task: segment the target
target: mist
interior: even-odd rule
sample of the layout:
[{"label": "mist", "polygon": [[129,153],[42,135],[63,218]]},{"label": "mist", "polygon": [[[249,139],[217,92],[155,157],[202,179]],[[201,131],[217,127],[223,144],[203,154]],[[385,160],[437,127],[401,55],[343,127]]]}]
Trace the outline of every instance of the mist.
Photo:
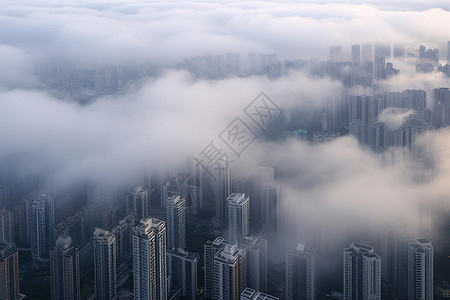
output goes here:
[{"label": "mist", "polygon": [[[412,146],[370,149],[352,136],[348,115],[350,97],[418,89],[425,91],[427,109],[434,109],[433,89],[450,86],[450,77],[441,72],[416,73],[419,45],[440,49],[440,63],[444,64],[450,25],[450,4],[446,1],[301,1],[254,1],[250,2],[208,1],[110,1],[90,0],[57,2],[53,1],[7,0],[0,9],[0,187],[10,179],[31,179],[40,190],[57,190],[62,194],[74,186],[84,190],[91,184],[100,190],[120,193],[121,200],[125,190],[142,185],[149,175],[154,182],[152,197],[159,198],[160,184],[187,170],[189,163],[212,141],[228,155],[232,184],[240,175],[250,186],[260,166],[271,166],[282,187],[281,205],[282,231],[275,247],[281,252],[288,243],[304,243],[341,260],[343,247],[355,239],[379,248],[379,236],[386,224],[399,223],[408,227],[415,237],[427,236],[447,246],[450,185],[450,130],[446,127],[422,132],[416,136]],[[322,64],[324,75],[312,71],[315,62],[334,63],[330,57],[330,46],[342,46],[341,62],[351,61],[351,44],[404,46],[404,55],[385,59],[401,71],[398,75],[349,87],[344,79],[333,79]],[[256,139],[240,153],[233,152],[220,136],[236,118],[247,124]],[[245,110],[262,91],[280,110],[280,117],[263,129]],[[190,72],[186,62],[192,59],[224,60],[227,54],[236,55],[239,67],[236,72],[217,74]],[[377,121],[391,131],[397,131],[416,110],[389,107],[377,115]],[[250,52],[260,59],[259,54],[276,55],[272,64],[284,69],[276,76],[266,76],[264,72],[250,72]],[[105,91],[98,87],[101,72],[105,82],[113,74],[122,74],[115,89]],[[333,120],[340,128],[321,142],[313,143],[313,134],[330,134],[328,120]],[[215,199],[208,189],[204,200],[211,214]],[[302,67],[288,69],[282,60],[302,61]],[[81,90],[81,97],[72,96],[70,81]],[[430,209],[424,213],[423,205]]]}]

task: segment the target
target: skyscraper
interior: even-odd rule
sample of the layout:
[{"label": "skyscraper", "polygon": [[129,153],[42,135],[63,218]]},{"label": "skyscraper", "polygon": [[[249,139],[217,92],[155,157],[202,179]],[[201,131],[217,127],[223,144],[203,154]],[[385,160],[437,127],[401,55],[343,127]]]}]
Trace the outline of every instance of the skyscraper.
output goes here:
[{"label": "skyscraper", "polygon": [[112,300],[117,298],[116,283],[116,243],[115,236],[110,232],[97,227],[94,232],[94,260],[95,282],[95,291],[96,299],[103,300]]},{"label": "skyscraper", "polygon": [[361,60],[361,50],[360,45],[359,45],[356,44],[351,46],[351,60],[353,64],[359,64]]},{"label": "skyscraper", "polygon": [[292,300],[299,299],[312,300],[316,299],[315,276],[315,251],[311,248],[307,247],[303,244],[299,244],[293,247],[289,247],[286,253],[286,300]]},{"label": "skyscraper", "polygon": [[140,224],[135,227],[133,235],[133,266],[134,288],[134,299],[140,299],[163,300],[167,299],[166,280],[167,275],[166,268],[166,226],[164,221],[153,218],[148,218],[140,221]]},{"label": "skyscraper", "polygon": [[50,246],[54,244],[54,201],[49,195],[39,194],[34,198],[29,207],[29,224],[32,258],[35,260],[44,260],[48,259]]},{"label": "skyscraper", "polygon": [[28,194],[19,204],[17,208],[18,233],[18,237],[17,244],[21,246],[30,246],[30,228],[29,224],[30,210],[30,204],[34,196]]},{"label": "skyscraper", "polygon": [[10,243],[14,243],[14,222],[13,215],[10,211],[5,208],[1,208],[0,211],[0,242]]},{"label": "skyscraper", "polygon": [[250,201],[250,215],[254,218],[261,220],[265,217],[261,214],[264,214],[265,210],[263,206],[263,199],[265,190],[267,184],[274,181],[274,168],[267,166],[261,166],[258,171],[255,177],[255,180],[253,184],[253,189],[249,195]]},{"label": "skyscraper", "polygon": [[353,242],[349,248],[344,249],[344,300],[381,300],[381,260],[379,256],[373,252],[373,248],[368,246]]},{"label": "skyscraper", "polygon": [[363,44],[362,47],[362,54],[361,58],[363,62],[373,61],[373,56],[372,45],[370,44]]},{"label": "skyscraper", "polygon": [[19,270],[18,253],[14,245],[2,242],[0,242],[0,299],[19,300]]},{"label": "skyscraper", "polygon": [[450,64],[450,41],[448,41],[447,44],[447,64]]},{"label": "skyscraper", "polygon": [[334,46],[330,47],[329,53],[330,55],[330,60],[333,61],[341,61],[342,57],[342,49],[340,45],[338,46]]},{"label": "skyscraper", "polygon": [[432,244],[428,239],[420,238],[409,244],[408,251],[408,299],[433,300],[433,260],[434,252]]},{"label": "skyscraper", "polygon": [[50,262],[51,284],[51,299],[56,300],[80,300],[80,280],[79,257],[79,253],[78,249],[74,247],[72,240],[69,236],[59,236],[56,242],[56,246],[50,252]]},{"label": "skyscraper", "polygon": [[181,294],[184,298],[193,300],[197,299],[197,270],[198,258],[194,256],[188,252],[181,249],[173,249],[167,251],[167,271],[170,278],[172,282],[172,286],[181,288]]},{"label": "skyscraper", "polygon": [[204,268],[205,296],[206,299],[214,299],[214,258],[216,253],[221,249],[225,248],[226,245],[229,245],[229,242],[220,237],[218,237],[213,241],[208,240],[204,246]]},{"label": "skyscraper", "polygon": [[382,279],[395,293],[398,300],[408,300],[408,246],[409,236],[406,228],[398,224],[391,224],[382,232],[381,245],[381,261],[382,265],[381,269],[382,273]]},{"label": "skyscraper", "polygon": [[149,193],[148,189],[145,189],[141,186],[135,188],[135,190],[126,194],[126,201],[127,213],[134,212],[137,220],[141,220],[141,219],[149,217],[149,210],[150,206],[149,199]]},{"label": "skyscraper", "polygon": [[279,300],[279,298],[272,296],[256,290],[250,288],[246,288],[241,294],[240,300]]},{"label": "skyscraper", "polygon": [[215,171],[216,180],[215,183],[215,194],[216,216],[215,214],[216,222],[216,227],[219,229],[224,229],[227,225],[226,199],[230,195],[231,191],[231,179],[230,170],[227,162],[219,162]]},{"label": "skyscraper", "polygon": [[167,214],[167,249],[178,248],[185,249],[186,245],[186,200],[178,195],[174,195],[167,198],[166,202]]},{"label": "skyscraper", "polygon": [[268,290],[267,283],[267,241],[259,236],[255,235],[250,236],[244,236],[241,244],[246,250],[247,279],[247,287],[260,291],[266,292]]},{"label": "skyscraper", "polygon": [[385,57],[376,56],[374,62],[374,76],[376,80],[386,79],[386,70]]},{"label": "skyscraper", "polygon": [[228,208],[228,217],[229,242],[234,243],[242,240],[242,237],[249,233],[249,197],[244,194],[239,193],[235,194],[234,193],[229,196],[227,200]]},{"label": "skyscraper", "polygon": [[225,248],[219,250],[214,257],[214,299],[233,300],[238,300],[242,291],[246,288],[246,252],[245,248],[239,247],[235,244],[233,245],[226,245]]},{"label": "skyscraper", "polygon": [[278,181],[273,181],[265,184],[264,191],[262,197],[262,206],[263,210],[262,215],[262,227],[264,235],[269,238],[267,239],[275,238],[279,232],[280,228],[280,185]]}]

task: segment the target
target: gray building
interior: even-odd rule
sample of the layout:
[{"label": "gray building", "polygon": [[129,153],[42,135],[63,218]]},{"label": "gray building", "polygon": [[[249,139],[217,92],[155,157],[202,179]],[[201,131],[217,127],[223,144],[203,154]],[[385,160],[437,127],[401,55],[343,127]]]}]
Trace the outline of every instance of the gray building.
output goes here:
[{"label": "gray building", "polygon": [[353,242],[349,248],[344,249],[344,300],[381,300],[381,257],[374,253],[373,248],[368,246]]},{"label": "gray building", "polygon": [[68,236],[59,236],[57,240],[54,249],[50,250],[50,263],[51,285],[51,296],[53,300],[80,300],[80,279],[79,256],[79,251],[74,245],[72,239]]},{"label": "gray building", "polygon": [[178,195],[174,195],[167,198],[166,202],[167,216],[167,249],[178,248],[185,249],[186,245],[186,200]]},{"label": "gray building", "polygon": [[293,300],[299,299],[310,300],[316,300],[316,284],[315,270],[316,266],[315,259],[316,252],[311,248],[307,247],[303,244],[299,244],[288,248],[286,254],[286,300]]},{"label": "gray building", "polygon": [[167,299],[167,293],[166,280],[167,276],[166,265],[166,226],[164,221],[153,218],[148,218],[140,221],[140,224],[135,227],[133,235],[133,267],[134,289],[134,299],[138,299],[163,300]]},{"label": "gray building", "polygon": [[239,193],[235,194],[234,193],[229,196],[227,200],[228,212],[228,221],[229,241],[233,243],[237,242],[242,240],[243,236],[247,235],[250,231],[249,216],[249,197],[244,194]]},{"label": "gray building", "polygon": [[173,249],[171,250],[167,250],[167,272],[169,277],[171,281],[172,290],[179,288],[181,289],[181,294],[184,298],[193,300],[197,299],[197,290],[198,286],[197,281],[197,272],[198,258],[188,252],[181,249]]},{"label": "gray building", "polygon": [[95,291],[96,299],[101,300],[110,300],[117,299],[116,282],[116,240],[113,234],[100,228],[96,228],[93,235],[94,237],[94,260],[95,282]]},{"label": "gray building", "polygon": [[432,244],[430,241],[424,238],[419,238],[409,244],[408,251],[408,299],[432,300],[434,288],[433,285],[433,260],[434,252]]}]

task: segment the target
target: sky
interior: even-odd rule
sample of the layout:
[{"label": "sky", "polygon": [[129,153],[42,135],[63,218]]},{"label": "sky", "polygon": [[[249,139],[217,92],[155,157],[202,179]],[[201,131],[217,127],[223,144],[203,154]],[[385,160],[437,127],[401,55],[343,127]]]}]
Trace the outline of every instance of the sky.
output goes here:
[{"label": "sky", "polygon": [[431,48],[439,47],[443,50],[448,38],[447,29],[449,25],[449,5],[447,1],[305,1],[300,3],[293,1],[76,1],[5,1],[0,9],[0,43],[11,48],[2,51],[8,51],[10,57],[19,59],[25,55],[35,59],[62,57],[90,63],[120,63],[149,61],[168,63],[178,62],[186,57],[214,53],[235,52],[245,55],[250,52],[267,53],[276,53],[281,57],[291,57],[307,59],[311,57],[328,57],[328,46],[337,44],[349,49],[351,44],[368,42],[399,43],[410,49],[417,49],[420,42]]},{"label": "sky", "polygon": [[[308,78],[305,74],[295,74],[273,81],[261,77],[235,78],[213,81],[195,79],[185,71],[167,70],[159,78],[149,78],[139,87],[120,95],[103,97],[83,106],[67,99],[60,99],[45,91],[35,74],[36,65],[41,62],[63,59],[87,66],[155,63],[171,66],[190,56],[235,52],[244,56],[248,53],[276,53],[279,58],[327,59],[330,45],[342,45],[345,54],[350,52],[350,45],[357,43],[388,43],[404,45],[408,51],[417,51],[419,44],[439,49],[444,60],[450,25],[450,3],[445,1],[280,1],[77,1],[6,1],[0,6],[0,161],[17,160],[17,172],[24,174],[46,174],[48,182],[61,185],[87,180],[112,185],[134,179],[141,174],[142,165],[196,154],[222,131],[263,90],[282,107],[314,98],[319,102],[323,99],[335,98],[342,88],[341,83],[327,79]],[[393,218],[411,221],[410,201],[418,201],[426,196],[437,205],[449,206],[441,200],[449,191],[445,184],[450,178],[450,155],[446,155],[450,138],[447,129],[424,136],[424,145],[437,141],[430,150],[440,167],[436,181],[419,185],[408,175],[418,170],[414,159],[405,154],[405,160],[390,169],[383,168],[379,160],[349,137],[341,138],[332,143],[314,148],[301,141],[291,140],[275,145],[258,141],[238,163],[254,167],[268,162],[275,166],[295,165],[299,171],[287,185],[290,197],[286,207],[294,207],[300,203],[321,203],[325,215],[335,213],[337,219],[361,217],[361,212],[368,212],[378,220]],[[393,91],[416,88],[424,89],[429,96],[434,87],[449,87],[449,78],[439,74],[418,75],[401,71],[401,75],[388,83]],[[398,126],[400,116],[394,113],[392,126]],[[369,194],[376,187],[383,187]]]}]

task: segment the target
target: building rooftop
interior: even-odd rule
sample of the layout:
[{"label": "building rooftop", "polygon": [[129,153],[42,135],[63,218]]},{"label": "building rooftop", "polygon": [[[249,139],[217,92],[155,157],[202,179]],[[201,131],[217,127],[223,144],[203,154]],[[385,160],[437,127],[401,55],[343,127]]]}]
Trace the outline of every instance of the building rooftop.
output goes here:
[{"label": "building rooftop", "polygon": [[249,198],[248,196],[247,196],[243,193],[233,193],[228,197],[227,202],[230,203],[236,204],[240,205],[246,202],[248,202]]}]

